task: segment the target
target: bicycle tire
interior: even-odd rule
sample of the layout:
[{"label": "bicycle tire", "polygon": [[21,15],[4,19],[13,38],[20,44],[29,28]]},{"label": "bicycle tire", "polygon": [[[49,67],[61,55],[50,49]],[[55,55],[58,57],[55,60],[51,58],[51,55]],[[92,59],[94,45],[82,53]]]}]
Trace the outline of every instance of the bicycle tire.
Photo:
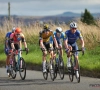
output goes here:
[{"label": "bicycle tire", "polygon": [[57,73],[58,69],[57,62],[55,65],[55,70],[54,74],[55,76],[55,80],[57,77]]},{"label": "bicycle tire", "polygon": [[48,79],[48,75],[49,69],[48,62],[46,60],[46,70],[48,71],[44,72],[43,71],[43,76],[46,81]]},{"label": "bicycle tire", "polygon": [[75,75],[78,83],[80,83],[80,66],[78,64],[78,70],[77,70],[79,75],[77,77],[77,71]]},{"label": "bicycle tire", "polygon": [[10,74],[13,80],[14,79],[16,78],[17,71],[16,68],[16,62],[15,55],[12,61],[11,66]]},{"label": "bicycle tire", "polygon": [[[55,69],[53,60],[50,60],[50,72],[51,80],[54,81],[55,77]],[[52,68],[51,69],[51,67],[52,67]]]},{"label": "bicycle tire", "polygon": [[62,57],[59,57],[58,63],[58,67],[59,75],[62,81],[64,78],[64,62]]},{"label": "bicycle tire", "polygon": [[70,61],[71,67],[72,68],[68,69],[69,78],[71,82],[73,82],[74,76],[74,68],[73,63],[71,58]]},{"label": "bicycle tire", "polygon": [[19,73],[22,80],[24,80],[26,77],[26,64],[23,58],[21,56],[19,66]]}]

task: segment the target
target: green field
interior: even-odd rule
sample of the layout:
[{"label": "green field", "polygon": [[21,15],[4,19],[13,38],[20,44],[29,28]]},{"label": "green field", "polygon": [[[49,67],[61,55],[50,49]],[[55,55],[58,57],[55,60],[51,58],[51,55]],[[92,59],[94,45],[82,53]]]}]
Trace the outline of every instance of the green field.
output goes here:
[{"label": "green field", "polygon": [[[81,68],[81,70],[91,72],[93,73],[94,71],[95,74],[100,72],[100,47],[99,46],[91,50],[86,49],[85,52],[84,56],[83,57],[81,51],[79,54],[79,61]],[[26,56],[26,54],[24,51],[23,54],[22,54],[24,58],[28,65],[30,63],[32,65],[36,64],[40,66],[42,62],[42,53],[38,45],[39,44],[28,44],[29,52]],[[0,57],[0,61],[1,61],[5,62],[6,56],[4,53],[4,48],[3,50],[4,47],[2,43],[0,46],[0,54],[1,52]],[[65,52],[63,56],[63,57],[65,65],[66,68],[66,64],[67,58]],[[83,72],[82,72],[83,74],[85,73]],[[97,75],[99,78],[98,74]]]}]

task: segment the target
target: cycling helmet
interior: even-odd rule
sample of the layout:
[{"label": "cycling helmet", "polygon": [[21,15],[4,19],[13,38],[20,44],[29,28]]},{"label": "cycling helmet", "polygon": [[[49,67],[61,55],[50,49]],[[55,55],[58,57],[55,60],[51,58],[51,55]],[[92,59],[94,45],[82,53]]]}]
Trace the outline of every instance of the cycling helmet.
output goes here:
[{"label": "cycling helmet", "polygon": [[12,32],[14,32],[16,28],[14,26],[12,29]]},{"label": "cycling helmet", "polygon": [[43,28],[46,29],[48,29],[50,27],[46,24],[44,24]]},{"label": "cycling helmet", "polygon": [[56,32],[61,33],[62,32],[62,28],[61,27],[57,27],[56,30]]},{"label": "cycling helmet", "polygon": [[20,32],[21,34],[21,28],[16,28],[15,31],[15,33],[19,34]]},{"label": "cycling helmet", "polygon": [[70,28],[77,28],[77,23],[73,22],[70,23]]}]

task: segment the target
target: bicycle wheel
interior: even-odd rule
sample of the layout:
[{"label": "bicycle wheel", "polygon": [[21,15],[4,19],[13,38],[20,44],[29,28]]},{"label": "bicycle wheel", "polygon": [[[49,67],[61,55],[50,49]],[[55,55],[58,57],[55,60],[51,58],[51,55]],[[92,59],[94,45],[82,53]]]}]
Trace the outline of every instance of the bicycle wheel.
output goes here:
[{"label": "bicycle wheel", "polygon": [[72,59],[70,59],[71,68],[69,69],[68,70],[69,78],[71,82],[73,82],[74,74],[74,67],[72,61]]},{"label": "bicycle wheel", "polygon": [[16,77],[17,72],[16,67],[16,60],[14,55],[14,58],[11,63],[10,70],[10,74],[13,79],[17,78]]},{"label": "bicycle wheel", "polygon": [[48,71],[44,72],[43,71],[43,76],[46,81],[48,77],[49,68],[49,65],[47,61],[46,62],[46,70]]},{"label": "bicycle wheel", "polygon": [[23,58],[20,58],[19,69],[19,73],[22,80],[24,80],[26,76],[26,64]]},{"label": "bicycle wheel", "polygon": [[63,58],[61,56],[58,61],[58,66],[59,74],[62,81],[64,78],[64,65]]},{"label": "bicycle wheel", "polygon": [[55,78],[56,80],[57,76],[58,67],[56,62],[55,67],[55,71],[54,72]]},{"label": "bicycle wheel", "polygon": [[50,60],[50,72],[51,80],[54,81],[55,77],[55,71],[54,64],[53,60]]},{"label": "bicycle wheel", "polygon": [[78,64],[78,70],[76,70],[76,74],[75,75],[78,83],[80,83],[80,66]]}]

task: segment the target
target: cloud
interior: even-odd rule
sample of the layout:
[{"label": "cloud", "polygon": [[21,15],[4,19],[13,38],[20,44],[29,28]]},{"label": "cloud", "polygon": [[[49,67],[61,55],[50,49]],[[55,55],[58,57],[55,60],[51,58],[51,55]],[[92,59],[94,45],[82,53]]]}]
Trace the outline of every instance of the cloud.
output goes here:
[{"label": "cloud", "polygon": [[8,6],[8,2],[10,2],[11,6],[11,14],[24,15],[49,15],[60,14],[66,11],[69,11],[81,13],[83,11],[84,11],[85,8],[89,9],[92,12],[100,12],[99,7],[100,9],[100,0],[93,0],[95,1],[87,0],[0,0],[0,14],[7,14]]}]

